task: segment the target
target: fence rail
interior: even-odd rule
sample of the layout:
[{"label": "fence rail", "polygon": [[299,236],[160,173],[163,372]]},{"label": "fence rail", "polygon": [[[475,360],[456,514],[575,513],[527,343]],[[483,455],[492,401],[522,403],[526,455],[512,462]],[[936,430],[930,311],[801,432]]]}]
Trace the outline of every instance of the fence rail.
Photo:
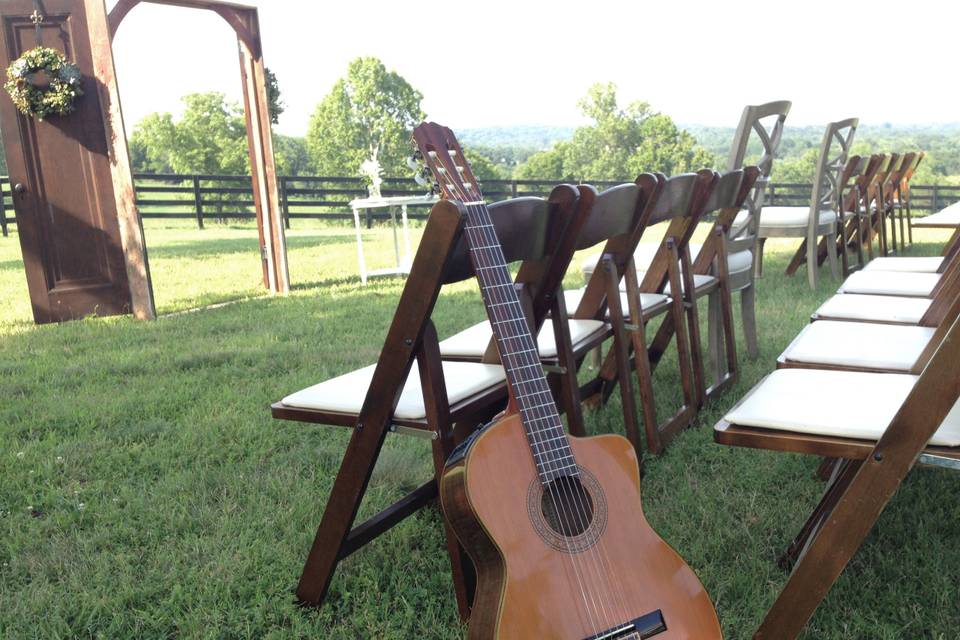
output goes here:
[{"label": "fence rail", "polygon": [[[135,179],[137,204],[144,219],[193,219],[201,229],[207,221],[223,221],[255,218],[254,201],[249,176],[159,174],[136,174]],[[352,199],[365,197],[367,192],[361,177],[278,177],[281,206],[288,229],[294,219],[336,220],[353,218],[348,204]],[[520,196],[544,196],[556,185],[554,180],[490,180],[483,184],[484,195],[491,201]],[[960,186],[912,185],[911,190],[914,211],[933,212],[960,200]],[[812,184],[770,183],[765,203],[771,206],[803,206],[808,205]],[[408,178],[385,178],[381,190],[384,196],[422,195],[422,189]],[[3,236],[7,235],[9,226],[15,223],[10,183],[8,177],[0,177],[0,194],[3,204],[0,220]],[[364,214],[367,226],[390,215],[386,212],[366,210]],[[410,205],[411,218],[426,218],[429,205]],[[601,189],[619,183],[614,181],[585,181]]]}]

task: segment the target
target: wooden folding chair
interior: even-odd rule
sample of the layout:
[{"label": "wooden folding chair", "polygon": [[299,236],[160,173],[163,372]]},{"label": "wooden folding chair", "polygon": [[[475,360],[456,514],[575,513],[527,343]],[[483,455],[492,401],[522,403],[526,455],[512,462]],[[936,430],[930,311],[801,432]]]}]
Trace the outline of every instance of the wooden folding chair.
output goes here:
[{"label": "wooden folding chair", "polygon": [[931,273],[903,271],[885,271],[877,269],[865,269],[852,274],[839,286],[838,293],[845,294],[879,295],[926,298],[934,298],[942,291],[954,285],[960,272],[960,254],[956,253],[943,261],[936,272]]},{"label": "wooden folding chair", "polygon": [[[339,562],[422,507],[434,502],[437,496],[437,482],[449,454],[461,439],[504,407],[508,396],[504,372],[500,364],[441,361],[436,331],[430,317],[443,285],[468,279],[473,273],[462,228],[467,213],[458,202],[442,201],[434,205],[377,364],[361,369],[297,392],[272,406],[274,418],[351,428],[352,434],[297,588],[297,596],[303,604],[321,605]],[[354,528],[353,524],[384,441],[389,432],[424,436],[432,441],[435,476],[406,497]],[[551,201],[531,203],[529,198],[501,205],[495,224],[507,251],[512,247],[556,242],[570,221],[567,213],[575,211],[578,192],[574,187],[560,187],[551,194]],[[460,616],[466,620],[471,600],[472,569],[448,526],[447,540]]]},{"label": "wooden folding chair", "polygon": [[[838,231],[844,223],[844,213],[840,211],[838,187],[839,175],[845,166],[858,123],[857,117],[828,124],[821,145],[810,203],[809,207],[765,207],[761,214],[758,233],[761,238],[777,237],[800,238],[804,239],[788,265],[787,274],[792,276],[806,261],[810,286],[815,289],[818,279],[818,253],[819,239],[824,236],[832,240],[837,237]],[[835,242],[826,242],[826,248],[834,278],[841,278],[839,261]]]},{"label": "wooden folding chair", "polygon": [[[602,320],[587,319],[572,321],[557,328],[556,317],[566,318],[562,287],[563,278],[576,249],[575,244],[591,213],[596,193],[592,187],[585,186],[578,189],[575,203],[557,193],[550,197],[550,202],[558,202],[567,206],[576,204],[575,210],[561,212],[569,221],[561,236],[548,242],[536,242],[507,233],[500,238],[508,262],[522,261],[515,283],[521,302],[529,311],[532,325],[540,328],[538,339],[540,355],[558,403],[566,415],[570,433],[579,436],[585,435],[577,378],[577,354],[584,344],[601,342],[610,335],[610,326]],[[440,342],[439,347],[442,358],[449,361],[482,362],[498,356],[489,320],[484,320]],[[532,207],[541,207],[542,200],[534,197],[488,205],[489,212],[495,220],[504,214],[515,215],[516,208],[526,202]],[[553,314],[554,322],[543,324],[549,314]],[[572,187],[564,185],[556,189],[567,190]],[[538,307],[533,304],[535,300],[543,301]]]},{"label": "wooden folding chair", "polygon": [[[909,244],[913,244],[912,225],[911,195],[910,186],[912,179],[925,156],[925,151],[918,151],[911,166],[904,173],[896,193],[895,208],[895,215],[899,218],[901,229],[901,239],[906,238]],[[904,231],[904,219],[906,219],[906,231]]]},{"label": "wooden folding chair", "polygon": [[[864,540],[902,481],[917,462],[960,470],[960,410],[955,405],[960,394],[960,319],[953,323],[920,376],[909,375],[799,369],[777,370],[761,382],[715,426],[715,441],[722,444],[813,455],[839,459],[826,492],[783,557],[782,564],[793,568],[790,577],[753,638],[783,640],[796,638]],[[822,393],[822,389],[852,389],[871,389],[870,402],[853,402],[846,393]]]},{"label": "wooden folding chair", "polygon": [[919,374],[927,364],[935,349],[942,341],[948,329],[960,313],[960,296],[955,296],[939,326],[933,327],[842,321],[820,320],[813,322],[803,329],[778,358],[777,368],[810,368],[849,371]]},{"label": "wooden folding chair", "polygon": [[[667,178],[646,224],[669,223],[655,256],[640,281],[634,261],[635,242],[631,247],[612,247],[609,242],[601,258],[601,267],[595,269],[583,293],[574,317],[589,317],[606,311],[616,331],[622,331],[630,337],[631,366],[636,369],[648,449],[655,454],[661,452],[678,431],[691,424],[703,400],[699,390],[705,388],[702,353],[691,346],[700,342],[698,311],[695,304],[684,304],[684,291],[695,292],[696,286],[690,262],[689,241],[719,178],[714,171],[704,171]],[[652,359],[646,342],[646,325],[653,317],[666,314],[663,321],[688,330],[672,331],[676,341],[683,399],[681,407],[669,418],[661,423],[657,417],[652,380]],[[622,375],[619,364],[622,354],[609,352],[595,379],[586,385],[586,397],[596,394],[605,402]],[[626,290],[620,291],[621,278]]]},{"label": "wooden folding chair", "polygon": [[[755,165],[759,167],[760,173],[755,182],[754,187],[744,204],[744,209],[727,232],[737,248],[731,248],[731,258],[736,260],[740,251],[749,250],[751,259],[751,272],[745,275],[731,265],[731,291],[740,293],[742,324],[748,356],[754,359],[758,354],[758,344],[755,306],[756,290],[755,281],[762,271],[763,238],[759,238],[759,226],[773,164],[779,152],[785,121],[793,104],[789,101],[776,101],[760,105],[750,105],[745,108],[735,134],[727,164],[727,170],[731,171]],[[754,140],[759,141],[759,157],[753,157]]]},{"label": "wooden folding chair", "polygon": [[[704,297],[708,298],[708,334],[709,356],[713,380],[710,386],[705,386],[706,375],[703,371],[697,381],[700,401],[713,396],[737,381],[739,368],[737,360],[732,307],[732,292],[752,281],[752,249],[755,238],[740,236],[730,240],[730,230],[743,209],[749,195],[755,191],[755,181],[760,174],[759,167],[749,167],[720,176],[701,214],[701,219],[715,214],[715,220],[703,245],[693,244],[690,239],[697,227],[691,223],[680,243],[686,248],[681,253],[681,267],[684,305],[688,310]],[[675,327],[670,316],[665,318],[649,348],[652,369],[656,367],[670,343]],[[699,333],[689,326],[690,340],[694,363],[701,362]],[[672,290],[668,284],[665,293],[672,296]],[[637,275],[642,280],[648,267]],[[693,287],[686,286],[688,282],[693,282]],[[691,255],[695,256],[691,264]]]},{"label": "wooden folding chair", "polygon": [[896,211],[897,197],[902,185],[903,177],[914,163],[917,154],[912,152],[900,156],[887,175],[881,189],[881,195],[883,199],[882,216],[885,225],[889,221],[892,252],[896,253],[903,248],[902,237],[898,243]]}]

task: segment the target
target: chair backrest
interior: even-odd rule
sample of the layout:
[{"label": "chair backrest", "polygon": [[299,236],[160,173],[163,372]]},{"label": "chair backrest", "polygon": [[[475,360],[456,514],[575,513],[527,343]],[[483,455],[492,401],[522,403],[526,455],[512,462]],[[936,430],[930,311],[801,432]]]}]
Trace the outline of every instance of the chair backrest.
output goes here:
[{"label": "chair backrest", "polygon": [[[590,248],[602,242],[604,246],[602,255],[610,258],[616,267],[618,274],[623,277],[646,228],[649,224],[664,186],[667,180],[663,175],[646,173],[640,175],[634,183],[615,186],[595,196],[589,218],[582,228],[575,247],[579,250]],[[605,300],[606,294],[603,269],[594,269],[574,317],[579,319],[602,318],[606,310]],[[588,185],[580,185],[580,190],[596,194],[596,190]]]},{"label": "chair backrest", "polygon": [[887,163],[879,169],[874,180],[872,201],[873,199],[877,206],[883,206],[887,199],[887,186],[889,176],[900,166],[901,156],[897,153],[892,153],[887,156]]},{"label": "chair backrest", "polygon": [[711,170],[704,169],[694,174],[684,174],[671,177],[665,182],[648,224],[656,224],[669,221],[661,243],[640,284],[640,292],[662,293],[668,282],[669,270],[674,248],[681,257],[687,256],[688,245],[711,197],[720,175]]},{"label": "chair backrest", "polygon": [[[576,215],[579,190],[571,185],[560,185],[554,189],[548,198],[524,197],[507,200],[488,205],[488,210],[507,263],[520,262],[539,262],[554,258],[554,251],[568,225]],[[474,277],[474,270],[466,237],[460,237],[448,261],[442,277],[442,284],[450,284]]]},{"label": "chair backrest", "polygon": [[[756,238],[758,230],[760,212],[764,203],[764,198],[775,158],[778,154],[786,118],[792,105],[791,101],[778,101],[759,105],[746,106],[735,134],[727,164],[727,171],[736,170],[748,165],[758,166],[760,172],[753,189],[745,202],[745,208],[749,214],[746,220],[731,230],[731,237],[745,237]],[[761,147],[760,157],[756,161],[748,160],[747,155],[754,136],[759,140]]]},{"label": "chair backrest", "polygon": [[892,201],[897,194],[903,183],[904,177],[914,164],[917,154],[916,152],[909,152],[901,156],[899,164],[888,174],[885,186],[885,190],[888,201]]},{"label": "chair backrest", "polygon": [[844,169],[841,173],[840,180],[840,199],[843,211],[855,211],[858,204],[858,192],[857,187],[864,174],[868,170],[872,158],[855,155],[848,159]]},{"label": "chair backrest", "polygon": [[[717,230],[724,236],[728,235],[737,214],[742,210],[755,187],[756,180],[760,178],[760,168],[755,166],[749,166],[719,176],[703,211],[702,216],[716,215],[714,227],[708,235],[693,265],[693,274],[708,274],[720,248]],[[748,250],[753,247],[754,239],[745,237],[730,240],[727,248],[730,253]]]},{"label": "chair backrest", "polygon": [[822,142],[814,179],[814,186],[811,199],[808,228],[811,236],[816,236],[815,230],[819,222],[819,213],[824,210],[838,210],[840,202],[840,177],[845,166],[858,124],[858,117],[844,120],[828,123]]}]

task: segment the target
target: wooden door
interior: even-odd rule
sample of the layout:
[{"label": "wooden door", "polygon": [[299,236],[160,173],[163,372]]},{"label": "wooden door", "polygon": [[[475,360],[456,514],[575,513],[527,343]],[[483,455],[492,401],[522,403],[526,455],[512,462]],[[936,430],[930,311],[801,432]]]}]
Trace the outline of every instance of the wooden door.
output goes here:
[{"label": "wooden door", "polygon": [[[103,114],[107,106],[100,103],[104,95],[96,77],[86,12],[82,0],[43,0],[42,45],[60,50],[81,68],[84,92],[74,113],[63,117],[53,116],[42,122],[18,113],[5,91],[0,97],[0,118],[11,183],[14,187],[13,202],[35,320],[39,323],[58,322],[95,314],[103,316],[130,313],[132,305],[109,154],[110,146]],[[38,45],[35,26],[31,18],[35,5],[31,0],[5,0],[0,6],[1,31],[0,69],[4,69],[24,52]]]}]

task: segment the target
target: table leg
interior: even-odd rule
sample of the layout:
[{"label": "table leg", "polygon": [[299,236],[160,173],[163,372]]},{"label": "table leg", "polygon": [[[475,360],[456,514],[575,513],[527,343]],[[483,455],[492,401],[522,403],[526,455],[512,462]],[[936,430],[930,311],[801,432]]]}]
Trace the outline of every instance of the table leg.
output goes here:
[{"label": "table leg", "polygon": [[353,214],[355,227],[357,246],[358,258],[361,281],[363,285],[367,285],[367,274],[363,249],[362,242],[362,233],[359,213],[359,209],[353,208]]},{"label": "table leg", "polygon": [[411,249],[408,224],[408,208],[405,203],[402,207],[402,223],[404,242],[405,253],[404,260],[404,268],[408,270],[412,262],[411,255]]}]

